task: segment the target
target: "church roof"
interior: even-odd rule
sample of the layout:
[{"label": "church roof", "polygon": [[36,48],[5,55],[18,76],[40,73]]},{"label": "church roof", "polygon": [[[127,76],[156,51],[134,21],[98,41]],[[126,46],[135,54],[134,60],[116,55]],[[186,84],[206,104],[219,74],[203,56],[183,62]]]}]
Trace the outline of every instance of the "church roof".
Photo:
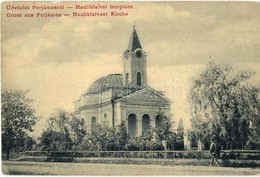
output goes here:
[{"label": "church roof", "polygon": [[138,37],[137,33],[135,29],[135,27],[134,25],[133,31],[131,35],[129,43],[128,48],[129,51],[133,51],[138,48],[142,48],[141,45],[141,44]]},{"label": "church roof", "polygon": [[91,85],[87,90],[87,95],[92,94],[97,94],[103,91],[105,91],[112,88],[122,88],[123,86],[123,79],[121,74],[109,74],[109,75],[102,77],[98,79],[94,82]]},{"label": "church roof", "polygon": [[147,86],[143,88],[134,92],[130,93],[126,95],[125,95],[117,100],[117,101],[121,101],[125,99],[129,100],[127,101],[132,100],[130,99],[140,102],[138,101],[143,101],[148,102],[146,101],[154,102],[167,103],[171,104],[173,102],[166,97],[159,92],[161,91],[157,91],[149,86]]}]

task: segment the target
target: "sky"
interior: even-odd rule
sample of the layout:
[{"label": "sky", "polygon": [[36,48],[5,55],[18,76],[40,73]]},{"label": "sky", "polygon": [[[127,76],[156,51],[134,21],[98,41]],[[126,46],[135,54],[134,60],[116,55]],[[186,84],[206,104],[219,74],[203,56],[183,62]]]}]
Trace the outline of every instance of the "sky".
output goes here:
[{"label": "sky", "polygon": [[[250,70],[257,74],[251,79],[252,84],[259,85],[260,71],[260,3],[254,2],[127,2],[99,2],[99,4],[132,5],[132,9],[115,10],[119,12],[127,12],[129,16],[119,17],[63,17],[41,18],[37,17],[25,18],[7,17],[7,13],[37,13],[38,11],[29,10],[20,11],[6,9],[6,5],[30,5],[61,5],[74,7],[63,11],[71,14],[75,9],[75,5],[98,4],[97,2],[15,2],[4,2],[2,6],[2,14],[1,29],[2,47],[1,86],[5,89],[31,90],[27,95],[35,101],[31,104],[42,118],[35,127],[35,136],[39,135],[46,126],[46,119],[59,108],[70,112],[74,110],[73,101],[77,100],[95,80],[105,75],[116,73],[122,73],[122,53],[127,47],[134,23],[144,51],[148,53],[147,61],[148,73],[148,84],[158,90],[164,90],[168,98],[173,101],[172,110],[176,127],[179,119],[183,119],[186,129],[190,126],[190,116],[187,96],[191,80],[202,70],[209,61],[213,61],[219,64],[228,64],[237,70]],[[41,13],[51,13],[60,11],[41,11]],[[108,10],[96,10],[96,12],[112,11]],[[83,12],[88,10],[77,10]]]}]

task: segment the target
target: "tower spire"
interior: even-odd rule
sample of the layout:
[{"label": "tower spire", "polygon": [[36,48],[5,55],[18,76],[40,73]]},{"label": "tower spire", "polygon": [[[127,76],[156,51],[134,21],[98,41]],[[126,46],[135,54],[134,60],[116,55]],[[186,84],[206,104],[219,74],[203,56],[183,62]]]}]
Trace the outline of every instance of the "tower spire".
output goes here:
[{"label": "tower spire", "polygon": [[133,23],[133,29],[127,50],[124,51],[123,60],[124,64],[123,81],[123,85],[127,87],[130,86],[137,86],[134,88],[142,88],[142,87],[147,85],[147,71],[146,58],[146,54],[142,49],[142,47],[135,28],[135,26]]},{"label": "tower spire", "polygon": [[135,28],[135,23],[133,26],[133,31],[131,35],[129,43],[128,48],[129,51],[133,51],[138,48],[142,48],[141,44],[139,39]]}]

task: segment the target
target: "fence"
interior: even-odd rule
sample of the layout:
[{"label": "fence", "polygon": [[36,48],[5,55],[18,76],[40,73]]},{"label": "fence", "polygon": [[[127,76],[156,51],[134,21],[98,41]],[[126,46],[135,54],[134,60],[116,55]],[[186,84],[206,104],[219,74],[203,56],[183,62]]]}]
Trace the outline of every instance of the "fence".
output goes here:
[{"label": "fence", "polygon": [[[174,158],[174,159],[178,158],[197,159],[206,159],[210,158],[210,155],[208,151],[198,151],[194,150],[192,151],[27,151],[25,152],[25,156],[42,156],[50,158],[60,157],[75,158],[164,158],[168,159]],[[256,151],[232,150],[227,150],[225,151],[221,151],[221,158],[226,159],[243,159],[260,160],[260,151]]]},{"label": "fence", "polygon": [[82,158],[84,157],[93,158],[97,157],[108,158],[201,158],[208,157],[208,151],[26,151],[24,156],[44,156],[51,157],[58,156],[63,157],[61,156],[72,157]]},{"label": "fence", "polygon": [[260,150],[224,150],[226,151],[221,151],[221,158],[224,159],[243,159],[247,160],[245,159],[256,160],[260,160]]}]

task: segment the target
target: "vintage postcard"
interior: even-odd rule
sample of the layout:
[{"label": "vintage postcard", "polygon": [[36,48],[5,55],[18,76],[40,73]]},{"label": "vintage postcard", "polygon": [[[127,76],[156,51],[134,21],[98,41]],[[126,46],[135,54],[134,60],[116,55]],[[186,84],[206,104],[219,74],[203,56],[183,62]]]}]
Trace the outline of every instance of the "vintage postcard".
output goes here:
[{"label": "vintage postcard", "polygon": [[260,174],[260,50],[260,2],[222,2],[124,1],[2,1],[1,8],[1,108],[2,173],[6,175],[67,175],[136,176],[165,175],[169,176],[196,175],[255,175]]}]

